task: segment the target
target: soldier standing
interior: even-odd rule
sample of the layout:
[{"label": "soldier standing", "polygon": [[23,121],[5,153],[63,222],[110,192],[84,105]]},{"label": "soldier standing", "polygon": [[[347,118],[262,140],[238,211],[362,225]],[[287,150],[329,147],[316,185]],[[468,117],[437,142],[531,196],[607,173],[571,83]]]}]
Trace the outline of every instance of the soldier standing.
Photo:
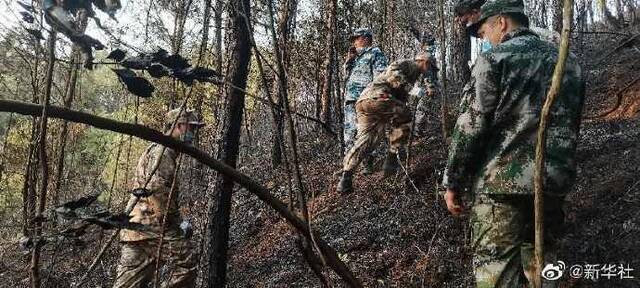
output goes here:
[{"label": "soldier standing", "polygon": [[435,60],[431,54],[426,52],[420,52],[415,59],[418,62],[423,62],[428,67],[426,73],[424,73],[420,83],[419,91],[415,96],[417,101],[415,114],[414,135],[419,136],[425,136],[426,132],[425,129],[429,118],[437,108],[437,95],[439,94],[440,88],[437,76],[437,69],[435,65]]},{"label": "soldier standing", "polygon": [[[370,29],[362,28],[354,31],[350,38],[352,45],[349,50],[344,65],[344,72],[346,76],[346,80],[344,110],[344,122],[343,135],[345,147],[345,153],[350,150],[354,143],[357,131],[356,122],[357,121],[355,103],[359,98],[361,93],[370,82],[380,73],[384,71],[387,65],[387,60],[383,52],[377,47],[372,46],[373,35]],[[367,157],[364,174],[371,173],[373,164],[373,158]]]},{"label": "soldier standing", "polygon": [[[547,95],[558,56],[557,48],[539,37],[528,28],[528,18],[524,13],[523,0],[489,0],[481,8],[480,16],[469,27],[469,34],[489,40],[493,47],[488,51],[480,54],[473,69],[469,89],[465,90],[461,105],[461,112],[454,129],[443,183],[446,188],[444,197],[449,211],[455,216],[463,212],[462,197],[473,196],[470,212],[476,283],[478,287],[530,287],[534,276],[534,242],[533,181],[536,135],[542,107]],[[558,237],[562,236],[564,216],[562,209],[565,196],[574,183],[576,172],[575,154],[584,99],[584,86],[581,69],[575,56],[569,55],[560,93],[552,109],[547,135],[544,187],[545,251],[547,261],[554,261]],[[544,287],[554,287],[557,283],[545,281]]]},{"label": "soldier standing", "polygon": [[[466,26],[476,22],[480,16],[480,12],[481,6],[488,0],[461,0],[455,5],[454,10],[455,16],[457,21]],[[549,42],[557,46],[560,41],[560,36],[558,32],[539,27],[534,27],[532,26],[528,28],[540,36],[542,40]],[[489,50],[492,46],[490,42],[486,41],[482,41],[480,45],[480,51],[483,52]]]},{"label": "soldier standing", "polygon": [[[149,231],[122,230],[120,234],[120,240],[123,244],[114,287],[122,288],[127,287],[144,287],[148,283],[152,282],[156,266],[156,254],[162,228],[161,224],[165,213],[167,216],[164,224],[163,251],[162,262],[167,262],[172,268],[170,279],[163,287],[193,287],[196,279],[196,258],[193,254],[193,246],[189,239],[189,233],[181,228],[182,219],[179,211],[178,198],[179,180],[176,176],[176,167],[178,159],[178,153],[172,149],[156,144],[152,144],[145,151],[139,159],[135,174],[133,191],[145,196],[131,195],[130,205],[136,204],[130,214],[130,222],[139,223],[149,226]],[[167,113],[165,121],[165,134],[189,144],[193,141],[194,135],[197,129],[204,125],[193,111],[183,111],[179,108]],[[173,129],[171,124],[176,123]]]},{"label": "soldier standing", "polygon": [[398,154],[403,152],[410,132],[411,113],[406,105],[409,93],[420,76],[427,68],[426,63],[422,62],[418,64],[413,60],[404,60],[391,65],[371,83],[364,89],[355,105],[357,113],[357,138],[354,145],[345,155],[343,163],[343,173],[337,188],[339,193],[348,193],[352,191],[352,182],[353,172],[363,159],[373,151],[385,134],[387,126],[392,126],[388,136],[390,147],[384,166],[385,174],[389,175],[397,169]]}]

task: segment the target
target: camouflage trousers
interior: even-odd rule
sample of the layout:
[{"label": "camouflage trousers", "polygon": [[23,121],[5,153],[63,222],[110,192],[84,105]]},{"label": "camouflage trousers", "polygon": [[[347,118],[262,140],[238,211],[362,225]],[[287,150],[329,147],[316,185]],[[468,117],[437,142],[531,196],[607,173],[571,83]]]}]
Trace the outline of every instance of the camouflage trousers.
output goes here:
[{"label": "camouflage trousers", "polygon": [[[394,99],[380,99],[373,98],[362,100],[356,103],[357,117],[357,137],[353,146],[345,155],[343,163],[343,171],[353,171],[362,161],[366,157],[372,153],[384,137],[386,133],[389,141],[389,151],[393,153],[398,153],[399,149],[403,148],[407,143],[410,131],[411,113],[404,102]],[[387,134],[387,126],[391,129]]]},{"label": "camouflage trousers", "polygon": [[356,123],[357,119],[356,114],[356,105],[355,101],[350,101],[345,103],[343,113],[344,111],[343,131],[343,135],[345,150],[345,154],[352,148],[355,142],[357,131],[357,127]]},{"label": "camouflage trousers", "polygon": [[[117,277],[113,288],[148,287],[154,280],[154,276],[156,265],[156,257],[158,244],[158,240],[153,239],[139,241],[123,242],[119,264],[117,268]],[[178,239],[165,239],[163,242],[161,262],[169,267],[169,271],[168,280],[160,287],[194,287],[196,278],[196,256],[192,253],[193,249],[191,242],[183,238]]]},{"label": "camouflage trousers", "polygon": [[[532,281],[535,269],[534,248],[534,224],[533,195],[511,195],[477,194],[471,212],[472,241],[474,253],[473,262],[477,288],[498,287],[502,288],[527,287],[533,287]],[[562,207],[565,198],[548,196],[544,199],[545,216],[545,263],[555,263],[559,239],[563,235],[564,215]],[[558,281],[548,281],[543,279],[543,287],[557,287]]]},{"label": "camouflage trousers", "polygon": [[438,120],[438,106],[437,99],[437,92],[434,96],[421,95],[417,100],[416,98],[417,103],[415,106],[414,135],[419,136],[425,136],[427,133],[428,124]]}]

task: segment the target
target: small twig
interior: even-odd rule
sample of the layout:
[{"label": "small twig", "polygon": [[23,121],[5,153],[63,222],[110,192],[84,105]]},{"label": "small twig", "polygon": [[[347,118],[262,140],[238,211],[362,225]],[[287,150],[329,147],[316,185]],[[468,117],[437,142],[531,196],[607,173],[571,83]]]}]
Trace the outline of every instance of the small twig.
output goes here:
[{"label": "small twig", "polygon": [[407,178],[411,184],[414,190],[419,194],[420,192],[418,188],[409,174],[402,162],[398,153],[396,153],[397,160],[401,168],[404,172]]},{"label": "small twig", "polygon": [[432,249],[435,239],[439,231],[442,226],[446,221],[441,220],[436,228],[436,229],[430,241],[425,257],[426,258],[428,259],[429,254]]},{"label": "small twig", "polygon": [[118,235],[120,230],[119,229],[115,231],[114,232],[109,239],[103,246],[100,251],[96,256],[87,270],[83,275],[80,280],[75,286],[75,287],[79,287],[83,284],[90,273],[95,267],[96,265],[102,257],[107,249],[112,243]]}]

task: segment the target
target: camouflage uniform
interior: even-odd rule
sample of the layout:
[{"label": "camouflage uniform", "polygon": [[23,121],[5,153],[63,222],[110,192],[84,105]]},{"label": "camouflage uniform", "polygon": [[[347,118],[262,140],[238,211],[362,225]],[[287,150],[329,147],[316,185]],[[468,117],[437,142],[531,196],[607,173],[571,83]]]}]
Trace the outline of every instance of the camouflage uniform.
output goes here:
[{"label": "camouflage uniform", "polygon": [[[355,58],[345,63],[343,68],[346,76],[344,111],[344,135],[345,151],[347,151],[353,146],[357,130],[356,123],[357,120],[355,104],[361,93],[365,88],[379,73],[383,72],[387,65],[387,60],[383,52],[377,47],[366,47],[359,51]],[[365,29],[357,29],[354,35],[358,35],[358,33],[369,36],[371,32]]]},{"label": "camouflage uniform", "polygon": [[[460,108],[460,114],[454,130],[443,182],[444,186],[462,194],[475,196],[471,210],[471,219],[475,274],[478,287],[526,287],[531,280],[533,265],[533,181],[536,135],[540,114],[558,57],[557,49],[526,28],[518,28],[504,36],[501,43],[487,52],[480,54],[473,69],[470,83],[465,90]],[[562,206],[566,193],[570,190],[576,175],[575,153],[584,98],[584,86],[581,70],[574,55],[570,55],[559,95],[551,109],[550,122],[547,130],[545,190],[545,242],[548,261],[554,260],[556,240],[562,235],[563,217]],[[520,8],[524,5],[519,0],[497,0],[487,2],[483,7],[480,22],[493,15],[501,14],[501,7]],[[554,286],[557,282],[549,282],[544,287]]]},{"label": "camouflage uniform", "polygon": [[410,129],[411,113],[406,105],[408,94],[421,74],[414,60],[404,60],[391,65],[371,83],[365,89],[356,103],[358,126],[357,138],[354,145],[345,156],[343,164],[343,171],[352,172],[362,160],[366,156],[376,147],[385,134],[387,125],[391,125],[391,130],[388,135],[391,153],[397,153],[406,144]]},{"label": "camouflage uniform", "polygon": [[[179,210],[178,200],[179,196],[179,180],[176,176],[176,169],[178,153],[172,149],[156,144],[152,144],[145,151],[139,159],[134,178],[134,188],[144,188],[153,193],[150,197],[143,197],[138,200],[132,195],[130,199],[130,204],[136,203],[130,215],[130,222],[148,225],[150,231],[121,230],[120,235],[120,240],[123,244],[120,261],[117,270],[117,276],[114,287],[144,287],[153,280],[156,264],[156,256],[162,220],[166,211],[167,219],[163,241],[163,247],[162,264],[169,264],[171,272],[168,283],[164,283],[163,287],[193,287],[196,279],[196,256],[192,253],[193,246],[190,240],[186,238],[180,226],[182,219]],[[169,113],[167,122],[171,123],[177,114],[175,109]],[[173,191],[170,202],[168,198],[173,187]],[[151,174],[157,162],[157,170]]]},{"label": "camouflage uniform", "polygon": [[[415,135],[424,136],[427,123],[430,120],[437,118],[437,112],[439,108],[439,104],[438,99],[440,91],[440,85],[437,78],[437,68],[432,64],[436,61],[432,60],[430,68],[426,73],[424,73],[420,82],[420,88],[418,92],[415,96],[415,116],[414,133]],[[432,96],[428,95],[429,91],[432,91]]]}]

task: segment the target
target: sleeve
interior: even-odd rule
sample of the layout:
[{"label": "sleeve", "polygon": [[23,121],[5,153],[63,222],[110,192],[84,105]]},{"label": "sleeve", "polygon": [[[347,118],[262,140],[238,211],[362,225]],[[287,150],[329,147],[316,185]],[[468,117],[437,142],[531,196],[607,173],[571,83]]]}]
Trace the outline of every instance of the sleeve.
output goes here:
[{"label": "sleeve", "polygon": [[[151,152],[153,153],[148,164],[145,175],[148,180],[150,176],[151,178],[146,188],[155,194],[156,193],[170,190],[174,180],[176,164],[174,159],[169,155],[170,153],[169,148],[163,148],[162,146],[158,146]],[[157,170],[151,175],[155,164],[159,157],[159,162]]]},{"label": "sleeve", "polygon": [[380,73],[384,72],[388,65],[388,62],[386,57],[382,51],[376,47],[375,52],[373,66],[373,76],[374,78],[380,74]]},{"label": "sleeve", "polygon": [[477,172],[477,164],[484,156],[487,137],[491,128],[491,124],[498,99],[498,70],[485,53],[479,57],[472,73],[474,86],[464,92],[460,114],[454,128],[446,167],[443,182],[444,186],[458,192],[464,192]]}]

